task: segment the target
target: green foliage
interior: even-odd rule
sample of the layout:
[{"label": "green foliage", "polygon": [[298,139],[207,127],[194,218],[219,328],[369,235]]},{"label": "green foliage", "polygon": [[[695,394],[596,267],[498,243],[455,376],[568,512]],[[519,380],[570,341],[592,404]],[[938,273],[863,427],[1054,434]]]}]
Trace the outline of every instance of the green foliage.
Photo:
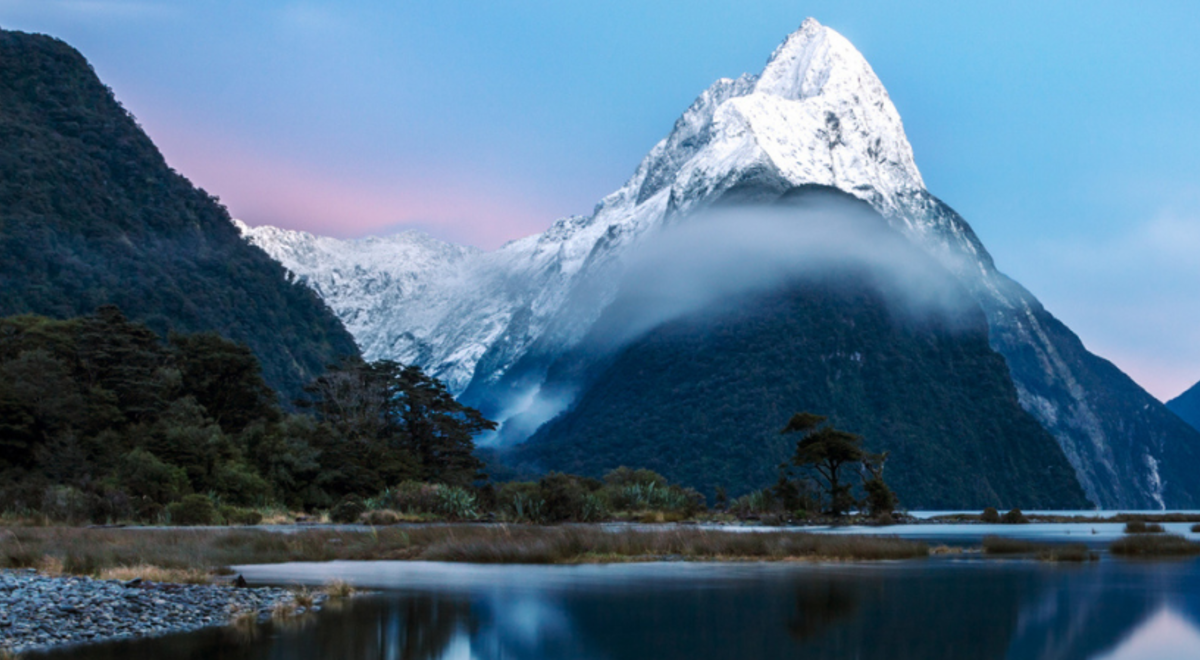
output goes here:
[{"label": "green foliage", "polygon": [[473,436],[496,427],[477,411],[457,402],[441,383],[414,366],[404,366],[388,361],[368,363],[353,358],[344,362],[313,381],[306,389],[307,398],[299,402],[337,433],[338,441],[321,445],[322,477],[333,491],[354,492],[366,495],[380,491],[387,484],[412,480],[466,487],[481,478],[482,463],[474,454]]},{"label": "green foliage", "polygon": [[160,460],[153,454],[142,448],[136,448],[122,457],[116,475],[118,481],[130,496],[156,503],[165,503],[172,502],[182,497],[190,488],[186,471],[182,468],[170,465]]},{"label": "green foliage", "polygon": [[437,512],[446,519],[454,521],[470,520],[478,517],[477,505],[475,496],[462,487],[454,486],[448,486],[440,489],[438,495]]},{"label": "green foliage", "polygon": [[497,495],[497,499],[501,512],[506,518],[515,522],[524,522],[539,523],[544,521],[546,517],[545,511],[546,507],[537,483],[521,482],[509,482],[502,486]]},{"label": "green foliage", "polygon": [[193,494],[183,497],[181,501],[170,504],[165,509],[171,525],[191,526],[196,525],[213,525],[217,520],[217,511],[208,497],[201,494]]},{"label": "green foliage", "polygon": [[866,508],[869,514],[874,517],[889,516],[895,509],[898,503],[897,497],[882,479],[874,477],[864,481],[863,485],[866,496],[865,500]]},{"label": "green foliage", "polygon": [[219,517],[226,525],[256,525],[262,522],[263,517],[261,513],[253,509],[240,508],[227,505],[222,505],[218,510]]},{"label": "green foliage", "polygon": [[997,524],[1000,522],[1000,513],[993,507],[986,507],[980,516],[980,521],[984,523]]},{"label": "green foliage", "polygon": [[730,512],[736,515],[744,517],[749,516],[759,516],[763,514],[776,512],[779,508],[772,489],[761,489],[742,496],[734,500],[729,507]]},{"label": "green foliage", "polygon": [[1007,512],[1001,517],[1000,522],[1003,524],[1027,524],[1029,521],[1020,509],[1014,508]]},{"label": "green foliage", "polygon": [[[221,203],[169,167],[158,150],[79,53],[62,42],[46,36],[0,31],[0,226],[0,316],[32,312],[56,318],[76,317],[107,304],[117,304],[132,318],[146,323],[155,333],[215,331],[249,347],[263,363],[265,380],[291,397],[299,394],[301,386],[339,356],[358,354],[352,338],[310,288],[290,278],[284,268],[241,238]],[[156,394],[130,381],[131,389],[105,387],[121,396],[124,410],[135,411],[138,396]],[[226,420],[212,411],[222,425]]]},{"label": "green foliage", "polygon": [[344,524],[357,522],[362,514],[366,512],[367,508],[362,498],[354,494],[350,494],[343,497],[330,511],[330,521]]}]

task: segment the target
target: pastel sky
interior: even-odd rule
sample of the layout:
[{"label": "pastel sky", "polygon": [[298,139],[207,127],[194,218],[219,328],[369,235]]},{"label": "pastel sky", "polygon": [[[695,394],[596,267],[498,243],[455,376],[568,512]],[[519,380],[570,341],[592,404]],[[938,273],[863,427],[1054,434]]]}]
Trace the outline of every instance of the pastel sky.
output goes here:
[{"label": "pastel sky", "polygon": [[344,237],[419,228],[443,238],[489,248],[544,229],[559,216],[589,212],[597,200],[618,187],[692,99],[718,77],[759,70],[778,42],[810,15],[846,35],[869,59],[900,110],[926,184],[970,221],[1003,270],[1028,287],[1094,351],[1112,360],[1159,398],[1171,398],[1200,378],[1200,43],[1200,2],[854,2],[480,1],[108,0],[0,0],[0,27],[53,34],[80,49],[176,167],[250,224],[270,224]]}]

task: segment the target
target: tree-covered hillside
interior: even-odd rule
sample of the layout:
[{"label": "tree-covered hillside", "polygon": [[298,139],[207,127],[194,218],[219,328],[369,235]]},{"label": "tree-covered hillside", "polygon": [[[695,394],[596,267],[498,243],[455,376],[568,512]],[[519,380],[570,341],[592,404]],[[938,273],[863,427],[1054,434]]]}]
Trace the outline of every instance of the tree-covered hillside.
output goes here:
[{"label": "tree-covered hillside", "polygon": [[262,362],[266,381],[289,398],[299,394],[301,386],[340,356],[358,354],[352,338],[312,290],[290,281],[285,270],[261,251],[242,240],[219,201],[170,168],[155,146],[99,79],[83,57],[64,42],[45,36],[0,30],[0,316],[32,312],[62,319],[91,313],[104,304],[117,304],[130,318],[144,322],[159,334],[212,330],[249,346]]},{"label": "tree-covered hillside", "polygon": [[[1054,438],[1021,407],[1004,358],[989,347],[986,318],[973,302],[952,313],[913,314],[900,309],[874,272],[849,266],[798,279],[771,292],[746,296],[661,325],[605,359],[591,359],[582,389],[572,408],[541,428],[529,441],[500,457],[518,470],[560,470],[596,476],[621,464],[640,465],[710,494],[720,485],[734,495],[771,485],[795,448],[795,439],[779,433],[795,411],[807,410],[825,413],[838,428],[863,436],[864,450],[889,453],[886,478],[904,506],[912,508],[971,508],[975,507],[1084,508],[1089,506],[1072,468]],[[914,268],[941,270],[915,247],[889,230],[868,235],[873,247],[888,251]],[[780,201],[803,215],[813,195],[797,193]],[[609,325],[620,325],[620,299],[605,312]],[[956,287],[948,273],[941,271],[945,287]],[[566,359],[559,371],[581,370]],[[588,364],[588,356],[574,356],[574,364]]]}]

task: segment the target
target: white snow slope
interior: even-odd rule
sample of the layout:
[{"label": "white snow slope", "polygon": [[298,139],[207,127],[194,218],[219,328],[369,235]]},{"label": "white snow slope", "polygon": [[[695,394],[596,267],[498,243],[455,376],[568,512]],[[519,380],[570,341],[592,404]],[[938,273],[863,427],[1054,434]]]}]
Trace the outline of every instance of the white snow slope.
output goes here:
[{"label": "white snow slope", "polygon": [[[1161,505],[1163,483],[1144,466],[1158,460],[1149,446],[1137,474],[1125,476],[1111,449],[1111,438],[1072,370],[1043,326],[1047,315],[1033,296],[1000,273],[967,224],[926,191],[896,108],[865,58],[843,36],[809,18],[777,48],[760,74],[718,80],[687,109],[666,138],[654,146],[625,185],[602,200],[591,215],[560,219],[544,233],[514,241],[491,253],[455,246],[413,231],[390,237],[343,241],[269,227],[239,226],[245,236],[314,288],[343,320],[368,359],[387,358],[420,365],[459,393],[499,382],[516,362],[532,352],[560,353],[581,338],[614,292],[605,270],[633,244],[680,213],[698,209],[748,177],[764,174],[791,185],[820,184],[836,187],[867,202],[958,276],[988,314],[995,348],[1003,354],[1031,351],[1039,373],[1013,373],[1022,404],[1057,437],[1092,501],[1108,506]],[[538,380],[525,377],[512,393],[511,415],[537,396]]]}]

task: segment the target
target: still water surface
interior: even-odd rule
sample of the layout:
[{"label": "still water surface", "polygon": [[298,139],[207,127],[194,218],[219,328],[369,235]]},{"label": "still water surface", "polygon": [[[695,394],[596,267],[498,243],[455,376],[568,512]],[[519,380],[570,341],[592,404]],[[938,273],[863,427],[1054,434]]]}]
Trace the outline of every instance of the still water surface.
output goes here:
[{"label": "still water surface", "polygon": [[252,636],[221,630],[81,648],[45,657],[97,660],[123,658],[320,659],[609,659],[876,658],[1151,659],[1200,658],[1200,561],[1141,563],[1108,559],[1086,566],[1058,566],[1023,560],[937,557],[920,561],[860,564],[730,564],[662,563],[597,566],[487,566],[413,562],[344,562],[243,567],[246,577],[256,583],[318,585],[334,577],[380,591],[287,626],[265,626]]}]

